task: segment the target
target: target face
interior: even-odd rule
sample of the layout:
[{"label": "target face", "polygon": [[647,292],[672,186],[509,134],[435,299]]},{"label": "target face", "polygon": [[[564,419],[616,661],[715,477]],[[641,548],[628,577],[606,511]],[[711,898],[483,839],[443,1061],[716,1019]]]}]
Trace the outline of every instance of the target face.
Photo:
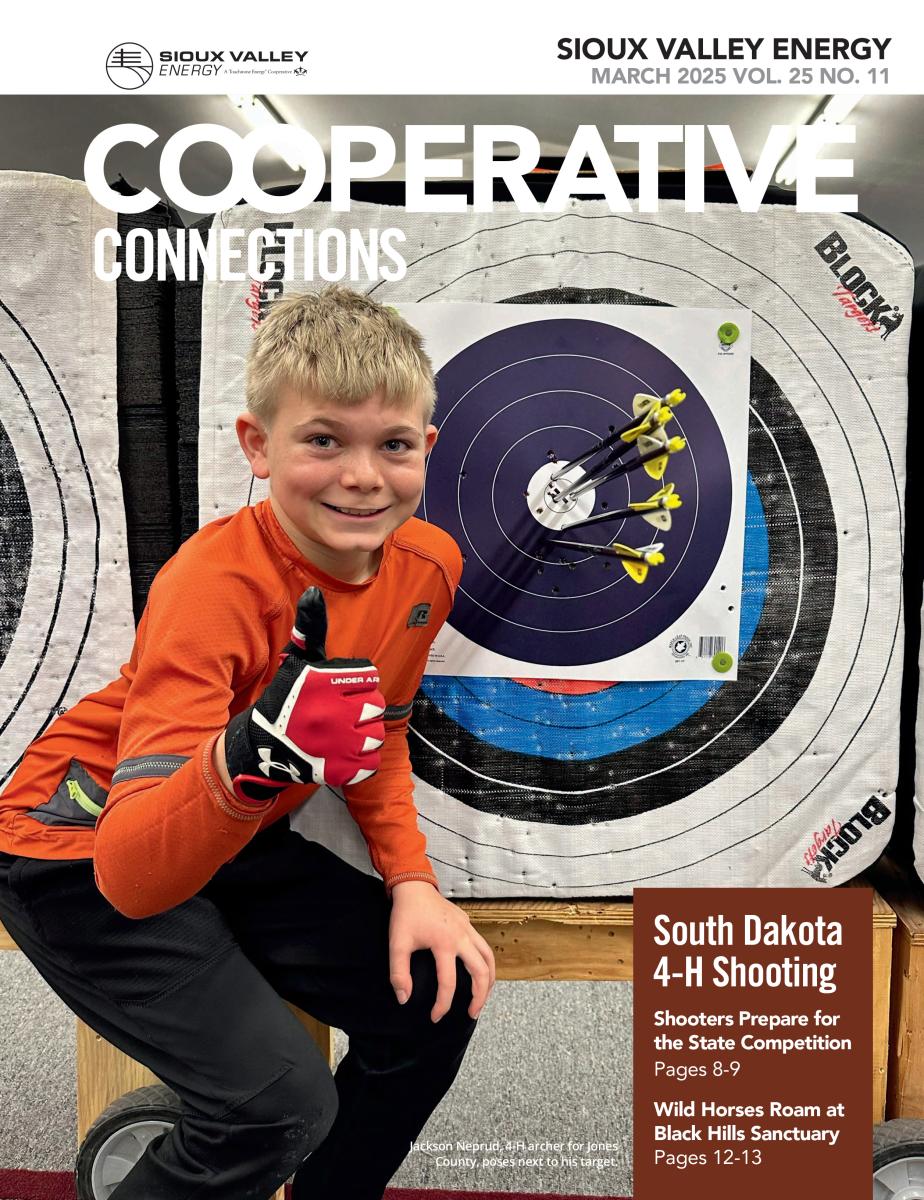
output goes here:
[{"label": "target face", "polygon": [[[858,522],[837,520],[816,440],[773,375],[754,361],[750,377],[748,470],[741,603],[740,675],[736,680],[616,683],[575,695],[556,680],[426,677],[413,719],[411,743],[418,798],[434,855],[458,883],[458,894],[514,894],[539,888],[544,894],[612,894],[645,882],[715,881],[764,882],[771,870],[788,882],[822,882],[805,870],[803,846],[771,867],[752,850],[798,817],[828,775],[836,778],[846,751],[838,732],[845,717],[854,731],[862,728],[871,703],[850,714],[842,707],[847,689],[826,682],[818,699],[816,674],[836,610],[840,542]],[[650,304],[648,298],[612,290],[560,289],[510,296],[511,303],[582,300]],[[842,646],[852,667],[861,655],[863,625],[852,627]],[[862,565],[858,591],[867,595],[872,582],[868,567]],[[801,827],[810,830],[819,818],[809,810]],[[795,718],[797,735],[781,733]],[[867,853],[878,853],[874,834]]]},{"label": "target face", "polygon": [[[798,702],[811,677],[811,646],[819,624],[830,615],[836,571],[836,533],[830,502],[815,470],[790,490],[777,488],[785,464],[778,438],[787,435],[790,454],[811,453],[811,446],[792,410],[767,374],[756,367],[756,402],[751,421],[751,471],[748,486],[741,644],[743,671],[737,682],[678,682],[621,683],[576,697],[549,680],[539,689],[534,681],[426,679],[413,722],[423,735],[415,746],[415,772],[488,812],[495,811],[491,790],[471,788],[471,771],[461,764],[478,762],[478,774],[516,789],[516,813],[523,819],[578,825],[586,823],[589,805],[600,819],[620,819],[673,804],[721,778],[772,736]],[[776,570],[800,582],[796,588],[782,588],[770,577],[770,528]],[[807,578],[802,571],[804,538],[814,567]],[[803,669],[780,672],[788,655]],[[524,780],[545,780],[548,788],[522,787]]]},{"label": "target face", "polygon": [[[700,636],[737,656],[741,554],[746,447],[747,337],[731,358],[716,335],[726,314],[590,306],[586,314],[569,307],[546,319],[533,319],[534,308],[422,304],[401,309],[441,351],[465,330],[471,340],[437,369],[439,439],[430,456],[420,515],[452,533],[464,554],[465,568],[447,630],[435,642],[433,663],[440,674],[553,675],[565,668],[571,678],[620,679],[716,677],[710,654],[698,656]],[[608,449],[560,474],[606,436],[638,425],[635,396],[666,397],[677,388],[686,396],[659,431],[663,440],[682,438],[684,448],[664,459],[663,478],[653,478],[641,464],[643,438],[618,443],[619,458],[611,463]],[[561,545],[562,539],[594,547],[660,548],[665,559],[637,582],[619,559]],[[682,502],[660,530],[629,507],[657,495],[669,481]],[[608,465],[621,473],[609,481],[600,468]],[[684,357],[695,360],[692,374],[680,365]],[[593,515],[593,524],[570,528]]]}]

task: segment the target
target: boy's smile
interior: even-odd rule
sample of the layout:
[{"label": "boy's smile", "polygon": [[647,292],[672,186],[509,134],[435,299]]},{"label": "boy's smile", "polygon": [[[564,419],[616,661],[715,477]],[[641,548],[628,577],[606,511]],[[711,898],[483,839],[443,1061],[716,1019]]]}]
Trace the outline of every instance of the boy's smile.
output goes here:
[{"label": "boy's smile", "polygon": [[381,391],[352,406],[334,403],[283,388],[268,427],[248,412],[237,419],[238,436],[256,477],[270,479],[270,500],[280,524],[302,554],[322,570],[347,582],[360,582],[376,572],[384,539],[416,511],[423,488],[425,460],[438,435],[435,426],[424,426],[418,405],[399,407],[384,404]]}]

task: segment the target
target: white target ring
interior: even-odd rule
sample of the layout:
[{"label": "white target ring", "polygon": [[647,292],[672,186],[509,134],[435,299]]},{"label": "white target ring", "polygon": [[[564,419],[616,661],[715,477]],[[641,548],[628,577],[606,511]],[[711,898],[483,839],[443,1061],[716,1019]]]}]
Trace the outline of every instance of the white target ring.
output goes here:
[{"label": "white target ring", "polygon": [[[561,469],[558,461],[543,463],[529,480],[525,497],[527,509],[534,520],[545,528],[558,532],[570,523],[585,519],[594,510],[595,490],[590,489],[576,497],[571,497],[569,493],[587,478],[579,466],[559,475],[553,487],[552,477]],[[593,441],[593,434],[589,433],[589,440]]]},{"label": "white target ring", "polygon": [[24,564],[31,552],[27,575],[2,611],[4,656],[0,665],[0,787],[4,787],[29,743],[44,732],[59,712],[115,678],[130,652],[134,632],[118,448],[116,381],[116,284],[101,282],[94,273],[93,236],[109,219],[80,182],[25,172],[2,172],[0,178],[0,404],[4,433],[5,468],[11,473],[20,539],[17,562]]},{"label": "white target ring", "polygon": [[[100,560],[100,517],[93,481],[78,436],[71,405],[49,361],[27,327],[7,305],[0,301],[0,406],[5,416],[4,426],[21,469],[34,528],[32,560],[23,603],[10,646],[0,670],[0,694],[3,698],[0,736],[6,745],[23,747],[42,731],[63,701],[85,649],[99,580]],[[88,547],[73,541],[75,529],[91,529],[91,543]],[[0,785],[5,782],[13,762],[0,763]]]}]

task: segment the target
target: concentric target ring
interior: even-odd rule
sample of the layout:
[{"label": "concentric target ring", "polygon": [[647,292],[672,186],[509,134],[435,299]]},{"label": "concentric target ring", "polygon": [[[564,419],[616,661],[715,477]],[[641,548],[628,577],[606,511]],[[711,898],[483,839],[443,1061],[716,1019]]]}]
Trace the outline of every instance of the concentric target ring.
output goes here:
[{"label": "concentric target ring", "polygon": [[[19,494],[19,519],[41,527],[42,537],[31,539],[27,578],[14,607],[5,612],[5,652],[0,668],[0,693],[4,698],[4,711],[0,719],[0,735],[6,745],[24,747],[46,728],[64,700],[82,658],[94,612],[100,565],[100,520],[95,489],[68,398],[50,362],[22,320],[0,300],[0,394],[10,452],[4,459],[8,486]],[[0,761],[0,788],[7,781],[18,761]],[[74,545],[74,529],[89,529],[89,545]],[[24,474],[19,464],[35,464]]]}]

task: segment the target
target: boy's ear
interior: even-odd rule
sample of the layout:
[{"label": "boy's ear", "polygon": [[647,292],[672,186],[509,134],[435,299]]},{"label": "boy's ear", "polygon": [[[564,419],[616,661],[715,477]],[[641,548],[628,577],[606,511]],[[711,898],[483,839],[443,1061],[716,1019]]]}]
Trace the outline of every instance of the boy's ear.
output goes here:
[{"label": "boy's ear", "polygon": [[425,430],[425,456],[429,454],[437,440],[438,434],[438,430],[435,425],[429,424]]},{"label": "boy's ear", "polygon": [[269,479],[269,466],[267,458],[267,445],[268,435],[261,422],[248,410],[239,415],[236,421],[236,431],[240,445],[251,467],[253,475],[260,479]]}]

